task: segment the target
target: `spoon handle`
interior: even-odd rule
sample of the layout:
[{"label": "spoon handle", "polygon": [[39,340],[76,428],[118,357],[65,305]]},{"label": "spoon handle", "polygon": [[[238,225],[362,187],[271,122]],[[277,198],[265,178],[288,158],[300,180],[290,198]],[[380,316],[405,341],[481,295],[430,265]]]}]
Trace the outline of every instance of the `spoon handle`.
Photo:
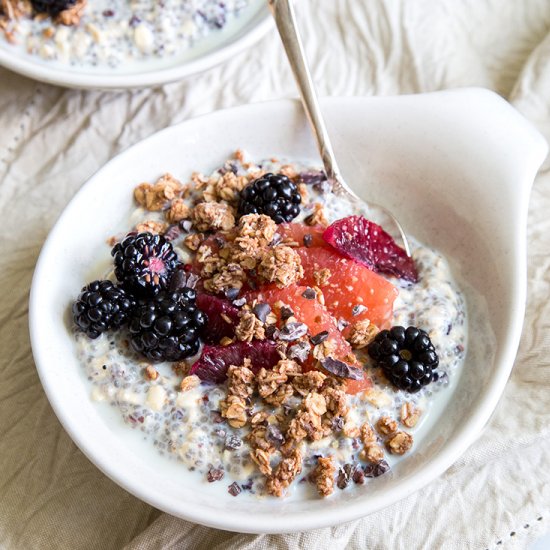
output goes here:
[{"label": "spoon handle", "polygon": [[333,185],[333,191],[349,193],[356,198],[355,194],[342,180],[318,101],[317,95],[306,59],[300,35],[297,26],[292,0],[268,0],[269,7],[273,16],[300,93],[303,106],[315,137],[326,175]]}]

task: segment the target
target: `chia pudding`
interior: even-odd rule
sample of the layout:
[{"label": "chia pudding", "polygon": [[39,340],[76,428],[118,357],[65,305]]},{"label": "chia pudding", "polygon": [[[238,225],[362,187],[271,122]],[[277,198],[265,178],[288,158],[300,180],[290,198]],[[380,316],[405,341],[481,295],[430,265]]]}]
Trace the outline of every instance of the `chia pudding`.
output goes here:
[{"label": "chia pudding", "polygon": [[213,32],[218,32],[238,16],[249,5],[249,0],[166,0],[161,2],[154,0],[0,0],[0,29],[7,41],[29,53],[45,59],[75,66],[86,66],[117,67],[148,59],[162,59],[178,55],[196,46],[206,36]]},{"label": "chia pudding", "polygon": [[[464,361],[467,336],[466,304],[443,255],[411,238],[412,259],[360,210],[331,193],[322,171],[273,159],[255,164],[239,152],[209,177],[194,173],[185,185],[167,173],[153,184],[138,184],[133,195],[137,205],[128,227],[129,233],[110,237],[114,268],[104,274],[105,280],[85,287],[73,306],[77,354],[89,380],[91,399],[111,404],[130,428],[140,430],[158,452],[211,483],[225,484],[228,494],[286,497],[301,483],[313,485],[322,498],[388,472],[394,463],[415,450],[414,435],[426,419],[437,393],[445,391]],[[378,249],[376,239],[386,239]]]}]

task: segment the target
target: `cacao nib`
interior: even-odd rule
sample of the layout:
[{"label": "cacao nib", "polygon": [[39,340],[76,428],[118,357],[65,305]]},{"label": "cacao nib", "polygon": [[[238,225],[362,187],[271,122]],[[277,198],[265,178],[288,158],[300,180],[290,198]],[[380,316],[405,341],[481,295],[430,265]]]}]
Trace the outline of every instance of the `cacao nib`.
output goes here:
[{"label": "cacao nib", "polygon": [[309,300],[313,300],[316,299],[317,294],[316,293],[312,288],[308,287],[302,294],[302,298],[303,297]]},{"label": "cacao nib", "polygon": [[321,364],[324,369],[331,374],[338,377],[343,378],[356,380],[360,380],[364,378],[363,371],[360,369],[352,366],[342,361],[337,360],[331,357],[327,357],[321,361]]},{"label": "cacao nib", "polygon": [[305,362],[309,355],[311,349],[311,345],[305,340],[296,343],[289,347],[287,351],[287,357],[301,362]]},{"label": "cacao nib", "polygon": [[278,427],[274,425],[270,424],[267,428],[265,437],[267,441],[274,445],[277,448],[284,443],[284,438],[282,433]]},{"label": "cacao nib", "polygon": [[306,335],[308,331],[308,326],[303,323],[297,322],[291,322],[293,323],[288,323],[280,330],[279,339],[285,341],[293,341],[298,339]]},{"label": "cacao nib", "polygon": [[253,311],[253,312],[256,316],[262,323],[266,322],[267,317],[271,311],[271,307],[266,303],[259,303],[254,306]]},{"label": "cacao nib", "polygon": [[329,335],[328,331],[323,331],[315,335],[310,338],[310,342],[314,345],[317,345],[321,343],[327,339]]},{"label": "cacao nib", "polygon": [[228,491],[232,496],[236,496],[240,494],[242,490],[240,486],[235,482],[232,483],[232,484],[228,486]]},{"label": "cacao nib", "polygon": [[207,476],[207,478],[208,482],[213,483],[211,482],[217,481],[223,478],[224,474],[223,470],[216,468],[212,468],[208,471]]}]

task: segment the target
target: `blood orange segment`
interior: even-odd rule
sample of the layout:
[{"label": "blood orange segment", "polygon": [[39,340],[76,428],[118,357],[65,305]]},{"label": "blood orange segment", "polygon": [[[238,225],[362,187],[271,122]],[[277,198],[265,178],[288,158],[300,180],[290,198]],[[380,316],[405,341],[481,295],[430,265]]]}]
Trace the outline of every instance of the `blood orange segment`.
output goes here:
[{"label": "blood orange segment", "polygon": [[391,236],[380,226],[362,216],[350,216],[338,220],[329,226],[323,234],[323,239],[344,256],[349,257],[375,271],[401,278],[413,282],[418,282],[418,273],[413,259],[407,255],[406,251],[397,245]]},{"label": "blood orange segment", "polygon": [[198,308],[207,315],[208,320],[205,332],[203,338],[207,343],[217,343],[224,337],[233,337],[237,325],[239,321],[239,310],[226,299],[203,293],[198,293],[196,301]]},{"label": "blood orange segment", "polygon": [[343,319],[350,323],[368,319],[378,327],[384,327],[391,321],[393,310],[393,303],[398,293],[397,289],[386,279],[352,260],[342,257],[339,253],[328,248],[317,247],[313,248],[300,247],[296,249],[301,258],[304,269],[304,277],[300,283],[312,286],[317,284],[315,273],[320,274],[321,270],[326,269],[331,273],[321,287],[325,300],[326,307],[333,316],[338,319]]},{"label": "blood orange segment", "polygon": [[216,383],[221,383],[227,378],[227,371],[231,365],[241,366],[246,358],[250,360],[250,368],[256,373],[262,368],[271,369],[276,365],[280,358],[277,348],[277,343],[268,340],[248,342],[236,342],[227,346],[204,346],[201,356],[191,367],[190,374],[196,374],[201,380]]}]

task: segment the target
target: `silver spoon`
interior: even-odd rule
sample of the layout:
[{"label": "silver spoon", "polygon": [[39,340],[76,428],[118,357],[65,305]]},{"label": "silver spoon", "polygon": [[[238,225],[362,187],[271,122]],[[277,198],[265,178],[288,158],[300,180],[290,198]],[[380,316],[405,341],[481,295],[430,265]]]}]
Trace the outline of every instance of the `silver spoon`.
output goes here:
[{"label": "silver spoon", "polygon": [[[364,205],[364,201],[347,185],[340,173],[320,108],[317,96],[305,55],[300,35],[297,26],[292,0],[268,0],[269,7],[273,16],[301,96],[301,100],[317,144],[327,178],[331,182],[334,193],[346,198],[349,202]],[[394,224],[401,239],[403,248],[410,257],[410,247],[405,233],[400,223],[388,210],[381,206],[369,202],[369,207],[375,207],[383,211]]]}]

